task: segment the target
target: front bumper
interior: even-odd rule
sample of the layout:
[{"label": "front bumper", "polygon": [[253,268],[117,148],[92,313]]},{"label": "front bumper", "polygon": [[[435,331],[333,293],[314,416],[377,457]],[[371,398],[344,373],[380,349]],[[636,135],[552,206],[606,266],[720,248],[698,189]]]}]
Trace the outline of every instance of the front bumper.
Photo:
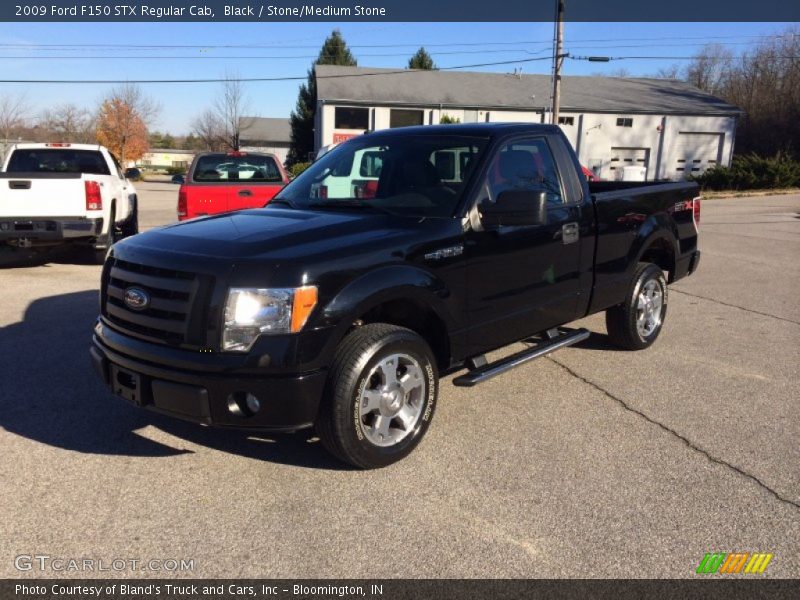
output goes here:
[{"label": "front bumper", "polygon": [[101,234],[103,227],[103,219],[47,217],[43,218],[19,217],[0,217],[0,241],[18,240],[22,239],[31,241],[33,243],[60,242],[83,238],[95,238]]},{"label": "front bumper", "polygon": [[[291,431],[311,426],[316,418],[325,383],[326,374],[323,370],[302,374],[258,374],[249,369],[229,367],[222,371],[214,372],[205,367],[212,356],[200,352],[194,368],[183,358],[184,368],[179,368],[149,361],[108,346],[96,332],[90,352],[92,362],[96,371],[113,393],[142,408],[205,425],[265,431]],[[241,407],[247,394],[251,394],[258,399],[261,408],[255,413]],[[185,353],[165,347],[158,350],[162,353]]]}]

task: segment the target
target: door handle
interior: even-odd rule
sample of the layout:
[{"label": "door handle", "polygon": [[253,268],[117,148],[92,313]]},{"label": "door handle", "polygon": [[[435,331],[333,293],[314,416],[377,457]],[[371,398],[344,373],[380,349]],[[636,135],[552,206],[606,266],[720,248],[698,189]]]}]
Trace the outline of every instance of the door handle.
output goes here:
[{"label": "door handle", "polygon": [[572,223],[567,223],[562,226],[562,240],[563,244],[568,244],[573,243],[578,241],[579,237],[579,225],[575,222],[570,222]]},{"label": "door handle", "polygon": [[239,192],[238,190],[238,195],[242,197],[249,197],[253,196],[253,192],[250,190],[240,190]]}]

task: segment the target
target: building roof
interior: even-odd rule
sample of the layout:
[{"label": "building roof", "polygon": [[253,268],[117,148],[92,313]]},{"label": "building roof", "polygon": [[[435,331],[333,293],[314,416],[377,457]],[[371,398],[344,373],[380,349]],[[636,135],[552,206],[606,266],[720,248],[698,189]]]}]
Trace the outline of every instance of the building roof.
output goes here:
[{"label": "building roof", "polygon": [[[550,75],[520,75],[496,73],[388,69],[318,65],[316,69],[318,99],[327,102],[344,102],[359,104],[431,106],[440,104],[444,107],[541,110],[549,105],[552,85]],[[596,76],[562,76],[561,111],[566,112],[589,112],[734,115],[741,110],[680,80],[648,78],[627,78]]]},{"label": "building roof", "polygon": [[488,138],[500,136],[519,134],[547,134],[560,133],[561,129],[555,125],[538,123],[522,122],[478,122],[472,123],[443,124],[412,126],[384,129],[368,132],[356,138],[370,139],[377,138],[382,139],[407,136],[430,136],[447,135],[469,137]]},{"label": "building roof", "polygon": [[241,140],[270,142],[277,143],[290,143],[291,139],[291,128],[289,119],[279,118],[247,117],[241,117],[239,121],[241,128],[240,135]]}]

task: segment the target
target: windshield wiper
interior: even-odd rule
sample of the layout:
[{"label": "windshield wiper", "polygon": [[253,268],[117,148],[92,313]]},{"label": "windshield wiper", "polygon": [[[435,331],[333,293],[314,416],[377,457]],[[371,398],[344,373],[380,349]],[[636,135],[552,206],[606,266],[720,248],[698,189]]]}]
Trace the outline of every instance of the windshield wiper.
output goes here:
[{"label": "windshield wiper", "polygon": [[267,206],[274,204],[280,204],[288,206],[293,209],[297,209],[290,199],[274,197],[268,204]]},{"label": "windshield wiper", "polygon": [[335,200],[331,201],[321,201],[309,203],[309,208],[319,207],[320,208],[365,208],[388,215],[396,215],[397,213],[386,208],[377,205],[371,202],[360,200]]}]

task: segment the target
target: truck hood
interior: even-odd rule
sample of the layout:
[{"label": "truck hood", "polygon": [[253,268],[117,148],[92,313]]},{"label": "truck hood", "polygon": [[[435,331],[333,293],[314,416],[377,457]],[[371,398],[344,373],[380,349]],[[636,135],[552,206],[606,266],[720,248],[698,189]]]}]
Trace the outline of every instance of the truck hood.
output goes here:
[{"label": "truck hood", "polygon": [[123,241],[119,245],[190,255],[227,259],[236,262],[252,259],[275,261],[312,261],[352,254],[395,248],[399,245],[408,248],[420,235],[420,217],[403,217],[372,212],[367,209],[311,211],[276,208],[269,208],[228,213],[189,221],[149,231]]}]

